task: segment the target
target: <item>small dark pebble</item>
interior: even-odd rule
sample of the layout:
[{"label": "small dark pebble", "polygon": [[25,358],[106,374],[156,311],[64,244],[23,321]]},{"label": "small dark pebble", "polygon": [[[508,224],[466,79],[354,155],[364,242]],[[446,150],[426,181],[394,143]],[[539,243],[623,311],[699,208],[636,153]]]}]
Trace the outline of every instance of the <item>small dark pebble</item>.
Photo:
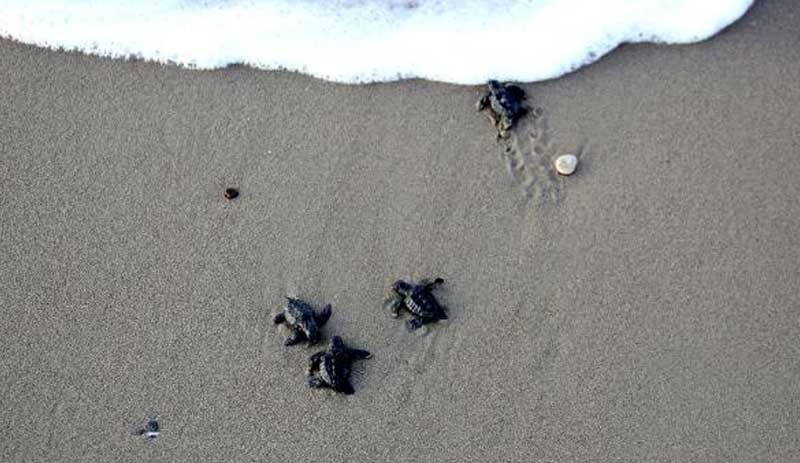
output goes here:
[{"label": "small dark pebble", "polygon": [[146,427],[146,431],[149,432],[159,432],[160,428],[159,422],[155,420],[151,420],[147,423]]},{"label": "small dark pebble", "polygon": [[231,200],[237,197],[239,194],[238,190],[233,188],[229,188],[225,190],[224,194],[225,198]]},{"label": "small dark pebble", "polygon": [[143,429],[139,429],[136,434],[144,436],[149,440],[153,440],[159,437],[160,431],[160,425],[157,417],[151,417],[148,421]]}]

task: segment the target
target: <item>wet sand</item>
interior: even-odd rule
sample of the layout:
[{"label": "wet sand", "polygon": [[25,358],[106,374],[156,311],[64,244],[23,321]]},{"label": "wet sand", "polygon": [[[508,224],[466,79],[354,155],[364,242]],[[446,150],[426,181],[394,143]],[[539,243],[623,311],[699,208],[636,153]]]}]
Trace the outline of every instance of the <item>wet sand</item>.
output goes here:
[{"label": "wet sand", "polygon": [[[523,121],[508,144],[495,142],[493,127],[473,107],[482,89],[421,81],[355,86],[328,83],[296,74],[235,67],[211,72],[103,59],[0,41],[0,343],[1,460],[5,461],[548,461],[557,462],[618,461],[787,462],[800,460],[800,292],[800,86],[799,5],[789,0],[763,0],[731,28],[705,43],[685,46],[626,45],[590,67],[556,80],[523,85],[543,115]],[[283,346],[284,333],[270,322],[288,294],[335,307],[325,332],[372,351],[374,358],[355,365],[355,395],[345,397],[304,387],[306,359],[317,348]],[[410,333],[380,306],[393,280],[438,276],[447,280],[438,295],[451,316],[422,335]],[[556,178],[548,168],[553,157],[578,152],[581,162],[576,175]],[[131,434],[152,414],[161,417],[162,435],[152,443]],[[240,197],[228,202],[222,193],[229,186],[240,188]]]}]

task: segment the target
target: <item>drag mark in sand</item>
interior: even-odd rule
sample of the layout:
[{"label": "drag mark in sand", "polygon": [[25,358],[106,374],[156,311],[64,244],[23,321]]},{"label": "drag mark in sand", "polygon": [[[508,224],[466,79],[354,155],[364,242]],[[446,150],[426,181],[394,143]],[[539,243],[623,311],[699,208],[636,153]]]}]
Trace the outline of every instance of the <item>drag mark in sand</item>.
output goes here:
[{"label": "drag mark in sand", "polygon": [[501,140],[503,147],[503,158],[506,168],[514,182],[522,188],[527,198],[535,202],[557,201],[563,189],[563,183],[559,181],[552,167],[551,159],[559,154],[554,146],[549,140],[547,132],[547,123],[541,108],[535,108],[528,117],[522,120],[516,130],[506,139]]}]

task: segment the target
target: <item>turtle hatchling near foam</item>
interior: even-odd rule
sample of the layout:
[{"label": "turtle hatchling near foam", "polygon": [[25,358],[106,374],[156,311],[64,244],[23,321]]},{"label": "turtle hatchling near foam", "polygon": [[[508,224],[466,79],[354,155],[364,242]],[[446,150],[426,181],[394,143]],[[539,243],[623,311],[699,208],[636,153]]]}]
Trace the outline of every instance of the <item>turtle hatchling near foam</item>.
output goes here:
[{"label": "turtle hatchling near foam", "polygon": [[307,383],[310,388],[329,388],[348,395],[355,391],[349,381],[353,361],[370,358],[372,354],[365,350],[347,348],[340,336],[332,336],[328,350],[319,352],[313,355],[309,359],[308,379]]},{"label": "turtle hatchling near foam", "polygon": [[488,108],[489,118],[498,130],[498,138],[508,138],[508,133],[517,121],[529,111],[522,102],[526,99],[525,91],[518,86],[508,83],[502,84],[495,80],[490,80],[487,85],[489,90],[479,99],[476,105],[478,112]]},{"label": "turtle hatchling near foam", "polygon": [[398,317],[401,307],[407,310],[415,317],[405,323],[409,330],[415,330],[427,324],[448,318],[443,308],[437,301],[432,292],[434,288],[445,281],[438,277],[432,282],[422,279],[418,284],[413,285],[402,280],[395,282],[392,287],[393,295],[385,302],[393,317]]},{"label": "turtle hatchling near foam", "polygon": [[330,317],[332,312],[331,304],[326,305],[320,313],[315,313],[311,306],[306,302],[295,298],[287,297],[288,303],[281,313],[274,316],[273,320],[276,325],[284,323],[292,332],[285,340],[285,345],[290,346],[306,340],[312,345],[317,343],[320,338],[320,327],[324,326]]}]

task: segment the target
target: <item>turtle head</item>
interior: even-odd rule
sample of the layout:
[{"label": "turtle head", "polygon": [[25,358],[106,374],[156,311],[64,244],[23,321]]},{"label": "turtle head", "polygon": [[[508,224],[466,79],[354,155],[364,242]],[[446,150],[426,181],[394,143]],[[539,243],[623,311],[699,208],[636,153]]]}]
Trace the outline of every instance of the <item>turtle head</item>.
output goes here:
[{"label": "turtle head", "polygon": [[330,342],[330,348],[331,352],[335,355],[344,353],[345,349],[344,343],[341,337],[337,335],[338,336],[333,336]]},{"label": "turtle head", "polygon": [[501,89],[502,85],[496,80],[489,80],[487,84],[489,90],[495,92]]},{"label": "turtle head", "polygon": [[397,280],[392,286],[392,290],[396,293],[403,296],[410,294],[413,288],[410,284],[402,280]]}]

